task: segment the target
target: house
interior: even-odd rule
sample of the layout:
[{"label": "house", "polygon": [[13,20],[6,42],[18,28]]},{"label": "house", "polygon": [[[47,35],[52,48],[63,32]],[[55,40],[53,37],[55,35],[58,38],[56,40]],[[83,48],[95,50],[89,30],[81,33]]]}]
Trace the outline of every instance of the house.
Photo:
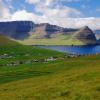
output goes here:
[{"label": "house", "polygon": [[48,62],[49,61],[55,61],[57,59],[53,57],[51,57],[44,60]]}]

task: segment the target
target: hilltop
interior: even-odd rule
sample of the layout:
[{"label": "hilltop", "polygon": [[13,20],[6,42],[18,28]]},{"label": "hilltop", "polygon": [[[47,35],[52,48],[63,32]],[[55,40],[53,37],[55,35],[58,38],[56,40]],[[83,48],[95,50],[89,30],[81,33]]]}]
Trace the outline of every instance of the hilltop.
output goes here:
[{"label": "hilltop", "polygon": [[92,30],[87,26],[84,27],[80,29],[80,30],[75,33],[74,38],[75,38],[81,41],[85,44],[96,44],[97,40],[96,42],[96,38]]}]

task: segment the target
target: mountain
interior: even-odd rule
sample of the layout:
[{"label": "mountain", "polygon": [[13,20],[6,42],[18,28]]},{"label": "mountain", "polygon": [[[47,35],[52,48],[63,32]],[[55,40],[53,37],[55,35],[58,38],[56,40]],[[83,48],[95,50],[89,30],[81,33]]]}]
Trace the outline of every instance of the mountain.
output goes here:
[{"label": "mountain", "polygon": [[80,29],[80,30],[76,32],[74,38],[75,38],[81,41],[85,44],[96,44],[96,38],[92,30],[87,26],[84,27]]},{"label": "mountain", "polygon": [[34,23],[30,21],[14,21],[10,22],[0,22],[0,34],[2,34],[8,37],[10,37],[16,39],[23,39],[29,36],[29,32],[33,29],[34,25]]},{"label": "mountain", "polygon": [[90,44],[94,44],[96,43],[96,39],[94,34],[90,28],[88,27],[86,27],[79,29],[66,28],[55,25],[52,25],[47,23],[35,24],[34,22],[28,21],[13,21],[11,22],[0,22],[0,34],[2,34],[6,36],[17,40],[17,41],[27,45],[81,45]]},{"label": "mountain", "polygon": [[84,27],[80,29],[77,29],[65,28],[54,25],[47,24],[45,23],[46,24],[41,24],[37,25],[37,26],[27,39],[26,39],[22,41],[21,42],[25,44],[30,45],[30,44],[33,45],[83,45],[92,44],[96,44],[96,39],[95,35],[91,29],[87,26]]},{"label": "mountain", "polygon": [[[0,34],[2,34],[6,36],[20,40],[24,39],[31,35],[34,33],[35,35],[35,32],[38,37],[38,33],[40,38],[41,36],[47,38],[51,38],[49,37],[53,34],[69,34],[67,33],[77,31],[77,29],[65,28],[54,25],[51,25],[47,23],[37,24],[34,23],[30,21],[14,21],[10,22],[0,22]],[[31,32],[32,34],[30,34]]]},{"label": "mountain", "polygon": [[[33,35],[36,31],[36,35],[38,33],[42,35],[43,38],[51,38],[53,34],[54,35],[58,35],[61,34],[66,35],[72,32],[74,32],[78,30],[79,29],[65,28],[55,25],[53,25],[46,23],[41,23],[43,24],[38,24],[37,27],[36,26],[33,32]],[[40,33],[43,32],[42,34]],[[43,35],[43,33],[44,33],[44,34]]]}]

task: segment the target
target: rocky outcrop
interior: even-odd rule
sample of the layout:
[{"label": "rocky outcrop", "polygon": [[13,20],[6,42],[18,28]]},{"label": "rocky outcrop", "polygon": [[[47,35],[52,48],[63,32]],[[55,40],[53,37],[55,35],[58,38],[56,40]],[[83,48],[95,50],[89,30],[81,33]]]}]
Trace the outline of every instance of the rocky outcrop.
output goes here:
[{"label": "rocky outcrop", "polygon": [[80,30],[76,32],[74,38],[75,38],[81,41],[85,44],[96,44],[97,41],[96,40],[95,34],[93,32],[88,26],[86,26],[80,29]]},{"label": "rocky outcrop", "polygon": [[29,36],[28,32],[29,34],[30,30],[31,32],[32,30],[35,25],[33,22],[29,21],[13,21],[11,22],[0,22],[0,34],[2,34],[9,37],[17,39],[24,39],[24,38]]}]

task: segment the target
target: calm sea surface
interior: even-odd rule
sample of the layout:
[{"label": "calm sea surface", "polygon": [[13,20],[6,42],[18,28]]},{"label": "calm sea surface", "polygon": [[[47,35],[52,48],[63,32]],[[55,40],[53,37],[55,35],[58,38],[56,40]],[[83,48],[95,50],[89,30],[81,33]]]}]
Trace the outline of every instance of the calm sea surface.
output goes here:
[{"label": "calm sea surface", "polygon": [[89,45],[87,46],[40,46],[38,47],[45,48],[58,51],[66,53],[75,54],[80,55],[93,54],[100,54],[100,45],[91,45],[93,46]]}]

